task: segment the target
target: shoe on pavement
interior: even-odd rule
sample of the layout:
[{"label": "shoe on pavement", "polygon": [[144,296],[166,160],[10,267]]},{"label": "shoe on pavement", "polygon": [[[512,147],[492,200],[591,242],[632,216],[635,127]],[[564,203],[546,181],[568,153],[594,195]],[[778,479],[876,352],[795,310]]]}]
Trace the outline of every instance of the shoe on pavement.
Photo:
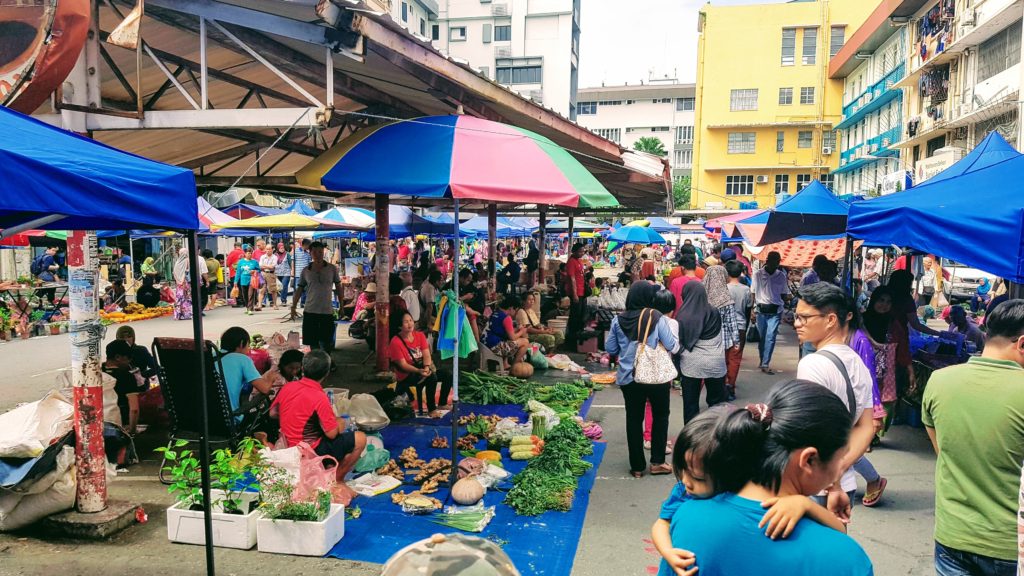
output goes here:
[{"label": "shoe on pavement", "polygon": [[643,444],[644,445],[644,449],[649,450],[651,450],[651,445],[652,447],[651,441],[647,440],[645,440]]}]

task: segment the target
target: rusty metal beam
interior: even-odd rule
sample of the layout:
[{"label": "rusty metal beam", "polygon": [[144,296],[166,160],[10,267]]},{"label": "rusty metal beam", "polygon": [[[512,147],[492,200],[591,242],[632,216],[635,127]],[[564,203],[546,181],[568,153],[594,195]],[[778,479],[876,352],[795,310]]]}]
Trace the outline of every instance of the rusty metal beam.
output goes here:
[{"label": "rusty metal beam", "polygon": [[[275,141],[277,137],[256,132],[237,129],[204,129],[198,131],[228,138],[266,145],[272,145]],[[301,154],[306,156],[315,157],[324,152],[318,148],[294,143],[284,139],[276,143],[276,148],[290,152]]]}]

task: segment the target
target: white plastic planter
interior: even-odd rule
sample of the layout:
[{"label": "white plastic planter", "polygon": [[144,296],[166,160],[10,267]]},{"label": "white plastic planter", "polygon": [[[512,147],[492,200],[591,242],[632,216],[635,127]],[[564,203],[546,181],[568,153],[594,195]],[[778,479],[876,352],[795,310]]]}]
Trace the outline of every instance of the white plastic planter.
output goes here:
[{"label": "white plastic planter", "polygon": [[[257,520],[262,514],[257,510],[245,515],[223,513],[219,500],[223,498],[222,491],[215,490],[210,493],[213,501],[212,514],[213,546],[248,550],[252,548],[257,542]],[[168,539],[174,542],[201,545],[205,544],[204,514],[202,510],[197,511],[185,509],[180,503],[167,509],[167,525]],[[249,503],[259,498],[257,493],[242,493],[240,497],[243,510],[248,509]]]},{"label": "white plastic planter", "polygon": [[327,554],[344,535],[345,505],[332,504],[330,514],[321,522],[304,522],[288,520],[272,520],[261,516],[257,521],[258,551],[263,552],[306,556],[316,556],[321,557]]}]

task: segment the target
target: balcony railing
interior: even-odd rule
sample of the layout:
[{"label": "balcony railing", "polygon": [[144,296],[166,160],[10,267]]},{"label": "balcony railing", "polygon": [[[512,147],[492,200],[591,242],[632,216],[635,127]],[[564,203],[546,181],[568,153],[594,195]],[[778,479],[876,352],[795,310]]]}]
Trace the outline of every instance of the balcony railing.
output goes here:
[{"label": "balcony railing", "polygon": [[849,118],[875,99],[880,97],[904,76],[905,67],[905,63],[901,63],[888,73],[877,82],[868,87],[865,91],[843,108],[843,114],[844,118]]},{"label": "balcony railing", "polygon": [[840,167],[844,166],[858,159],[868,156],[872,156],[887,152],[890,146],[900,140],[903,128],[903,125],[897,125],[873,137],[869,138],[862,143],[842,151],[840,155]]}]

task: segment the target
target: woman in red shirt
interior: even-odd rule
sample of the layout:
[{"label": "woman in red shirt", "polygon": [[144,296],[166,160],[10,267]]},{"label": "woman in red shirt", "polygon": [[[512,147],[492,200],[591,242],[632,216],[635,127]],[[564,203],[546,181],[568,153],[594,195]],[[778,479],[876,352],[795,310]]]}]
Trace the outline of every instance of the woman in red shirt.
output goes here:
[{"label": "woman in red shirt", "polygon": [[[427,412],[423,411],[424,403],[433,418],[437,408],[435,398],[438,381],[435,367],[432,362],[430,346],[425,335],[421,332],[415,330],[415,324],[409,311],[401,311],[400,331],[390,342],[389,351],[392,367],[398,381],[398,391],[404,390],[411,401],[414,389],[418,398],[419,416],[426,416]],[[440,401],[446,406],[452,385],[447,381],[442,383]]]}]

